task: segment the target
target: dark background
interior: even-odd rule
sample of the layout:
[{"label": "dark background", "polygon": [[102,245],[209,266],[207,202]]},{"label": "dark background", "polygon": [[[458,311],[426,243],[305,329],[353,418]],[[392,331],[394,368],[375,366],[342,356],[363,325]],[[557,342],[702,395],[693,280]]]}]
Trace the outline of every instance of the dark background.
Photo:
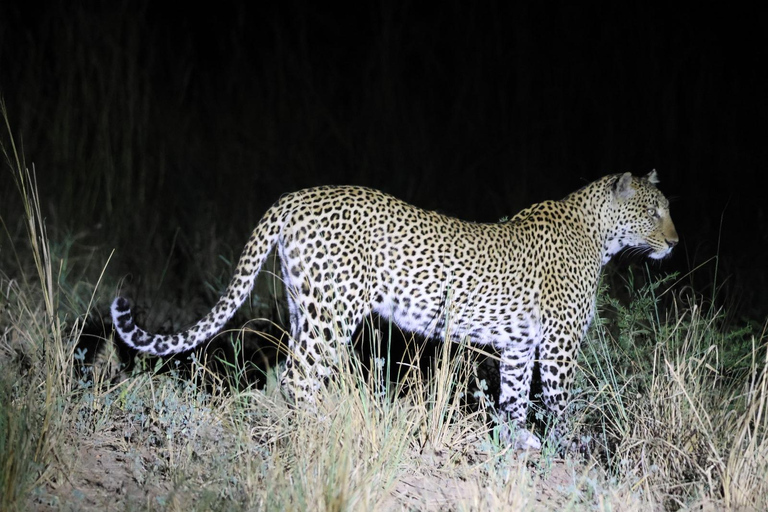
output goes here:
[{"label": "dark background", "polygon": [[[291,0],[257,7],[228,1],[166,9],[153,2],[56,2],[0,5],[0,87],[15,135],[23,141],[28,166],[34,162],[48,225],[84,244],[118,249],[110,268],[115,276],[132,271],[136,288],[147,267],[170,263],[169,275],[184,275],[205,250],[234,259],[260,215],[282,193],[317,184],[360,184],[379,188],[420,206],[476,221],[495,221],[539,200],[559,198],[604,174],[629,171],[640,175],[657,168],[683,242],[664,270],[694,271],[683,279],[707,297],[717,290],[745,316],[764,319],[768,298],[768,224],[765,194],[768,129],[766,102],[768,17],[759,11],[654,9],[636,4],[579,5],[544,3],[532,7],[506,2],[441,2],[438,7],[418,2],[359,2],[336,7]],[[19,211],[9,172],[0,173],[0,212],[6,220]],[[7,222],[13,235],[23,224]]]}]

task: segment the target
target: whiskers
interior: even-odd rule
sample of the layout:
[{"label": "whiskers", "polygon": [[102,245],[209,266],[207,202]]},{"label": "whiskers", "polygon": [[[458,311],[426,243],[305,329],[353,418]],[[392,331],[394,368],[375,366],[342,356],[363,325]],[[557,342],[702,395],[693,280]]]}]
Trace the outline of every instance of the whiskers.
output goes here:
[{"label": "whiskers", "polygon": [[623,249],[619,254],[619,258],[623,260],[628,259],[641,259],[653,254],[655,251],[647,244],[636,246],[630,246]]}]

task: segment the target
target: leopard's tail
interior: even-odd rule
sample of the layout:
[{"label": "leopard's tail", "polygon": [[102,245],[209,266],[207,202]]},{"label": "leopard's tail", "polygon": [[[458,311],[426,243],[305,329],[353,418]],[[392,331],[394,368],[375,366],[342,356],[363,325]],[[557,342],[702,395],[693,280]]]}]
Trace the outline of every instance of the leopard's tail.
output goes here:
[{"label": "leopard's tail", "polygon": [[192,327],[181,333],[166,335],[148,333],[135,324],[127,299],[118,296],[112,303],[111,312],[114,328],[125,343],[139,350],[160,356],[187,351],[201,344],[218,333],[246,299],[253,287],[254,282],[270,251],[277,241],[283,221],[282,209],[279,201],[264,216],[258,224],[244,248],[232,278],[226,290],[212,310]]}]

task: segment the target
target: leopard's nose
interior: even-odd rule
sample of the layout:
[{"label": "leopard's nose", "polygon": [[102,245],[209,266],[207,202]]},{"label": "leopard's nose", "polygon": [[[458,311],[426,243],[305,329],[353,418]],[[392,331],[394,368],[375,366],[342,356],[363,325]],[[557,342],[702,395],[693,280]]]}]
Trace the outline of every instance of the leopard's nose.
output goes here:
[{"label": "leopard's nose", "polygon": [[670,249],[674,248],[679,242],[679,237],[677,232],[670,219],[669,226],[663,232],[665,236],[665,241]]}]

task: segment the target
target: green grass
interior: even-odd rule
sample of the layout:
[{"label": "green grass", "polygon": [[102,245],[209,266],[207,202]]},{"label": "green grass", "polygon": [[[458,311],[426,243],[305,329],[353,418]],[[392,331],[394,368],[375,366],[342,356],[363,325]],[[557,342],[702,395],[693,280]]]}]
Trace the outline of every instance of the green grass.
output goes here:
[{"label": "green grass", "polygon": [[[634,292],[630,307],[616,307],[616,326],[599,321],[582,355],[584,393],[576,405],[589,425],[599,425],[595,440],[601,448],[600,456],[611,473],[620,479],[636,474],[638,487],[668,508],[678,509],[705,495],[731,507],[764,507],[767,482],[761,476],[768,468],[764,454],[768,446],[765,436],[767,424],[763,411],[767,402],[768,354],[765,331],[749,333],[743,328],[728,328],[722,311],[717,311],[689,290],[667,289],[666,310],[659,310],[659,292],[671,283],[654,282]],[[745,350],[743,339],[749,340]]]}]

